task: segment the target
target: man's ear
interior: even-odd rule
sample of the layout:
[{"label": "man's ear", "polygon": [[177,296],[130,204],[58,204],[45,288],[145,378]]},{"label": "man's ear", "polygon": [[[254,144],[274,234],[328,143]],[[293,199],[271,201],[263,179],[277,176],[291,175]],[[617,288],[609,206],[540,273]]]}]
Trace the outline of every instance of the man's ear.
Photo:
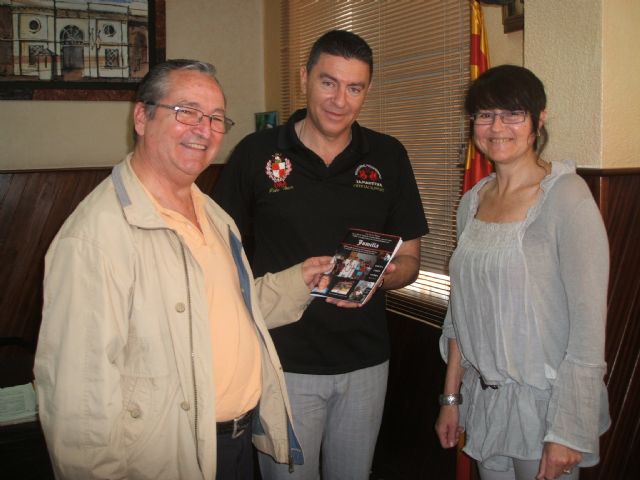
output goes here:
[{"label": "man's ear", "polygon": [[144,136],[147,120],[148,122],[145,106],[142,102],[136,102],[134,109],[133,116],[134,128],[138,136]]},{"label": "man's ear", "polygon": [[302,66],[301,68],[300,66],[300,79],[301,91],[306,94],[308,76],[307,78],[307,71],[306,66]]}]

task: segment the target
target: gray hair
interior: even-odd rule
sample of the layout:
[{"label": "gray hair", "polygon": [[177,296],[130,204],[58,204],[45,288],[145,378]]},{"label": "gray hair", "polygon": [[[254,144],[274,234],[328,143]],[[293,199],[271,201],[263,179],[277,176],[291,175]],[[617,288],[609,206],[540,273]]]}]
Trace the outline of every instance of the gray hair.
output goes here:
[{"label": "gray hair", "polygon": [[[149,103],[156,103],[169,94],[169,77],[172,72],[177,71],[194,71],[202,73],[213,79],[219,85],[222,92],[222,87],[216,76],[216,69],[212,64],[196,60],[186,59],[171,59],[153,66],[142,80],[138,88],[135,101],[143,103],[147,117],[153,119],[157,107]],[[134,127],[133,137],[136,144],[138,135]],[[226,98],[223,91],[223,97],[226,105]]]}]

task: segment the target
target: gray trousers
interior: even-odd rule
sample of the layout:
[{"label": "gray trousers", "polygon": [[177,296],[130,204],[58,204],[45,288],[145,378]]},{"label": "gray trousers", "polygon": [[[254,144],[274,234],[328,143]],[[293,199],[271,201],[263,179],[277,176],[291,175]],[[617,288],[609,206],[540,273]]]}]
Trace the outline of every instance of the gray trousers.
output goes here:
[{"label": "gray trousers", "polygon": [[[479,471],[481,480],[535,480],[539,468],[540,462],[539,460],[523,460],[513,459],[514,470],[503,472],[489,470],[478,464]],[[558,480],[579,480],[579,468],[573,468],[572,473],[561,475]]]},{"label": "gray trousers", "polygon": [[294,428],[304,454],[304,465],[294,465],[294,473],[289,473],[288,465],[276,464],[269,455],[259,454],[260,467],[263,480],[318,480],[322,468],[322,480],[368,480],[383,410],[388,373],[388,361],[379,365],[343,374],[333,375],[316,375],[284,373],[292,408]]}]

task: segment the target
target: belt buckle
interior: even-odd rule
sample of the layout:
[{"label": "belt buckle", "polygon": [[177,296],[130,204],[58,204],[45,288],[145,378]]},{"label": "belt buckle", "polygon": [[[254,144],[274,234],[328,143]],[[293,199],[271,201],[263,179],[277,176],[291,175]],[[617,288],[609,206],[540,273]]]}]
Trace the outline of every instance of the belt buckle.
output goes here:
[{"label": "belt buckle", "polygon": [[244,432],[246,427],[240,427],[240,425],[239,424],[241,420],[245,418],[246,414],[234,419],[233,422],[233,428],[231,438],[235,439],[241,436]]},{"label": "belt buckle", "polygon": [[498,385],[494,385],[488,384],[484,381],[483,377],[480,374],[480,381],[482,390],[486,390],[488,388],[495,390],[498,389],[499,386]]}]

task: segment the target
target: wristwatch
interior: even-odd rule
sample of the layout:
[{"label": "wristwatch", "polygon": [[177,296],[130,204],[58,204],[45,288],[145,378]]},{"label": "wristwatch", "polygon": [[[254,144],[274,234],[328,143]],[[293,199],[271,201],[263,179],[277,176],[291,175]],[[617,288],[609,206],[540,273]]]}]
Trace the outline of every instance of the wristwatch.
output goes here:
[{"label": "wristwatch", "polygon": [[440,394],[438,400],[440,406],[451,405],[458,405],[463,403],[463,399],[461,394]]}]

